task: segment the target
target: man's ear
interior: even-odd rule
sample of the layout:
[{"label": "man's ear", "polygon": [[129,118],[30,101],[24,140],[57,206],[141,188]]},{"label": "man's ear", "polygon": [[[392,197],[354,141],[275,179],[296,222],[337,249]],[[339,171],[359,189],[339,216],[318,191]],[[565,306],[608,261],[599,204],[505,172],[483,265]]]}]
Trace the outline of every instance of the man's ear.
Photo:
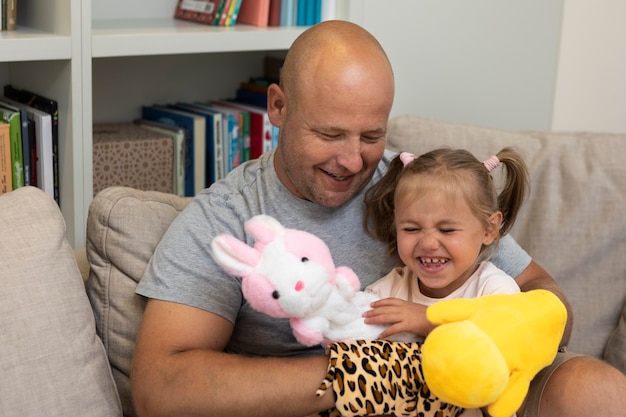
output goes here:
[{"label": "man's ear", "polygon": [[267,92],[268,102],[267,108],[270,121],[274,126],[281,128],[283,124],[286,113],[286,97],[281,87],[274,83],[272,83],[268,88]]},{"label": "man's ear", "polygon": [[492,244],[496,239],[498,237],[499,233],[502,223],[503,216],[501,211],[495,211],[489,218],[488,225],[485,231],[483,239],[483,244],[488,245]]}]

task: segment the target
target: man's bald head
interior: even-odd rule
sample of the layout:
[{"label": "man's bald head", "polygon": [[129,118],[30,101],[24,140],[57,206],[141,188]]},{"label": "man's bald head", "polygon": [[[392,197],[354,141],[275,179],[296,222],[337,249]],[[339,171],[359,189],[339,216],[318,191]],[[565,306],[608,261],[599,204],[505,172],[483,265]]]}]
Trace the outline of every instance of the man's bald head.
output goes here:
[{"label": "man's bald head", "polygon": [[390,62],[383,48],[373,35],[361,27],[351,22],[335,20],[320,23],[306,30],[293,43],[286,57],[281,73],[280,85],[293,106],[297,104],[297,97],[302,89],[313,88],[327,88],[332,89],[334,85],[344,86],[364,81],[364,77],[371,78],[373,82],[380,81],[382,76],[388,82],[393,83],[393,74]]}]

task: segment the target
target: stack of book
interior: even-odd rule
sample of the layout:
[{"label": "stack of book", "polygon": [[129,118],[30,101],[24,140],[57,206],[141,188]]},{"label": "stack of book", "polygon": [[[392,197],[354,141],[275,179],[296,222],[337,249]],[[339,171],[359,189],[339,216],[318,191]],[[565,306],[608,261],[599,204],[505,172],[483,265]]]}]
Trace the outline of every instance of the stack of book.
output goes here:
[{"label": "stack of book", "polygon": [[243,0],[178,0],[175,10],[174,17],[180,19],[187,20],[214,26],[231,26],[236,23],[239,10]]},{"label": "stack of book", "polygon": [[223,177],[231,170],[247,160],[258,158],[262,153],[274,148],[277,144],[278,130],[270,123],[266,107],[247,103],[234,99],[226,100],[209,100],[202,102],[179,102],[160,105],[143,106],[141,119],[135,122],[143,126],[164,129],[177,129],[181,136],[180,140],[175,142],[174,154],[182,161],[174,172],[174,192],[179,195],[193,196]]},{"label": "stack of book", "polygon": [[335,19],[337,15],[337,0],[178,0],[175,12],[175,18],[193,21],[209,25],[220,26],[231,26],[235,24],[246,24],[264,27],[271,26],[306,26],[313,25],[321,21]]},{"label": "stack of book", "polygon": [[59,203],[58,139],[58,106],[56,101],[31,92],[6,85],[4,89],[4,97],[0,97],[0,195],[26,185],[37,186],[47,193]]}]

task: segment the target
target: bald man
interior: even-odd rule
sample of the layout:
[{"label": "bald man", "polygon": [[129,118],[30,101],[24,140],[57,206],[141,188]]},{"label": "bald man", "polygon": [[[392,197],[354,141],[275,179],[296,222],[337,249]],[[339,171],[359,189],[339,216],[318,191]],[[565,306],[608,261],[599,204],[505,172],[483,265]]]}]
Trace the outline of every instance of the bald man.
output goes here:
[{"label": "bald man", "polygon": [[[287,320],[274,319],[252,310],[243,299],[240,282],[226,274],[210,257],[210,243],[218,233],[227,233],[249,243],[242,224],[258,213],[273,216],[287,227],[312,232],[327,242],[336,264],[349,266],[359,275],[363,287],[385,275],[397,262],[387,257],[385,245],[367,235],[363,227],[363,195],[369,184],[379,180],[394,155],[385,150],[386,130],[394,95],[394,77],[388,58],[377,40],[361,27],[347,22],[331,21],[312,26],[294,42],[286,57],[279,84],[268,88],[268,111],[271,122],[281,130],[277,149],[235,169],[226,178],[200,193],[171,225],[154,254],[136,291],[149,299],[137,340],[131,380],[135,407],[140,416],[303,416],[330,408],[335,404],[332,392],[316,398],[315,392],[326,373],[328,361],[321,347],[309,348],[296,343]],[[565,405],[597,407],[585,399],[592,384],[581,384],[575,377],[583,370],[595,385],[608,380],[620,387],[626,387],[608,367],[590,358],[578,357],[566,362],[554,375],[561,385],[549,383],[541,401],[542,417],[594,414],[570,414]],[[553,279],[527,256],[511,238],[503,240],[493,263],[516,278],[521,289],[547,288],[562,296]],[[608,393],[618,402],[622,395],[603,382]],[[424,336],[432,328],[422,317]],[[605,404],[601,414],[614,416]],[[560,386],[568,386],[568,392],[559,392]]]}]

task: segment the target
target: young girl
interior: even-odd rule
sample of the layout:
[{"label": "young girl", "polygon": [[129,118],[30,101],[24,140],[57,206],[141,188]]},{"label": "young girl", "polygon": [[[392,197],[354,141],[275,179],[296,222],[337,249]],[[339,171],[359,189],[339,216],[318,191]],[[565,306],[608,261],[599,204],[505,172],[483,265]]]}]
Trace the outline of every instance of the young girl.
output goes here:
[{"label": "young girl", "polygon": [[[506,148],[483,163],[465,150],[438,149],[417,157],[408,153],[402,153],[392,161],[387,174],[369,190],[366,196],[367,215],[366,226],[369,233],[388,244],[390,254],[398,254],[403,265],[394,269],[387,275],[366,289],[382,297],[365,316],[366,323],[391,324],[380,337],[407,341],[407,331],[416,341],[429,331],[428,324],[422,320],[424,307],[442,299],[475,297],[488,294],[520,292],[514,279],[488,261],[497,247],[500,238],[511,229],[525,196],[528,185],[527,169],[521,157],[512,148]],[[501,164],[505,166],[503,190],[498,194],[490,172]]]}]

